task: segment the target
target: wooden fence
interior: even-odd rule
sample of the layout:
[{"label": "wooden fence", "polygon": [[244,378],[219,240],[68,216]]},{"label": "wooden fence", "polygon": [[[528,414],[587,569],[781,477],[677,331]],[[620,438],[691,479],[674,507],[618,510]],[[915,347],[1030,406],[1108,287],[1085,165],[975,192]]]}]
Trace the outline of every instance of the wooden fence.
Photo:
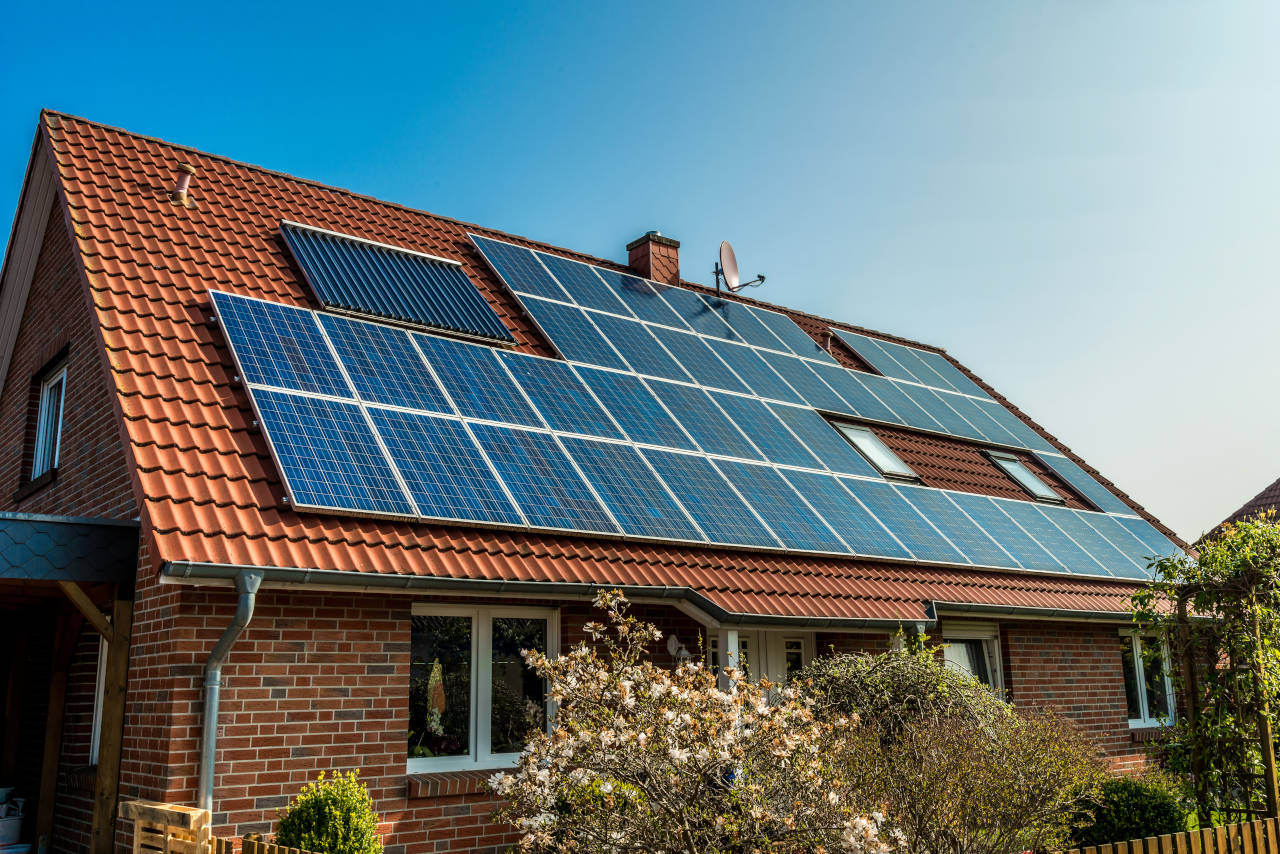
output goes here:
[{"label": "wooden fence", "polygon": [[1175,834],[1070,850],[1061,854],[1280,854],[1280,829],[1275,818],[1219,827],[1207,828]]}]

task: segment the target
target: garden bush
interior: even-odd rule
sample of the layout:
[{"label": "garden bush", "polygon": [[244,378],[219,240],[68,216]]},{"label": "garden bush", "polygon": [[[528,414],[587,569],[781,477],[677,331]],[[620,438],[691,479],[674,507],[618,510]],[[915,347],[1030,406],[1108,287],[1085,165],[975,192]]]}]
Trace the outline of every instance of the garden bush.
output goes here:
[{"label": "garden bush", "polygon": [[275,842],[281,846],[298,848],[317,854],[381,854],[383,849],[377,834],[378,816],[373,809],[372,800],[365,785],[358,780],[358,772],[336,773],[328,780],[322,771],[316,782],[307,784],[287,808],[280,811]]},{"label": "garden bush", "polygon": [[1177,781],[1163,774],[1153,772],[1141,777],[1125,777],[1109,779],[1103,783],[1095,804],[1081,815],[1082,826],[1074,834],[1075,847],[1092,846],[1181,832],[1186,830],[1190,811],[1185,804]]},{"label": "garden bush", "polygon": [[1006,854],[1011,851],[1054,850],[1063,847],[1081,821],[1080,806],[1091,802],[1104,776],[1099,757],[1070,722],[1051,714],[1021,714],[972,677],[948,667],[933,650],[875,655],[839,655],[821,659],[799,674],[821,718],[859,716],[860,726],[847,734],[840,756],[849,786],[886,807],[886,830],[898,834],[911,854]]}]

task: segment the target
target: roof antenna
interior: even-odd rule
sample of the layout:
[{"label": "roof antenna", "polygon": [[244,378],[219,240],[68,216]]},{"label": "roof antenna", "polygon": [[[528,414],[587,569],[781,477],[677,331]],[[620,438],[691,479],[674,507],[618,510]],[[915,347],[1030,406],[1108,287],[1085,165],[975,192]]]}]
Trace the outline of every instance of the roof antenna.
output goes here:
[{"label": "roof antenna", "polygon": [[178,173],[177,180],[174,190],[170,194],[170,198],[173,202],[185,205],[189,205],[188,191],[192,177],[196,174],[196,170],[191,164],[183,162],[178,164],[177,169]]},{"label": "roof antenna", "polygon": [[730,292],[736,293],[746,287],[755,287],[764,283],[766,276],[759,273],[754,280],[744,282],[740,280],[738,265],[734,251],[728,241],[721,241],[719,259],[713,270],[715,278],[717,297],[721,292],[722,286]]}]

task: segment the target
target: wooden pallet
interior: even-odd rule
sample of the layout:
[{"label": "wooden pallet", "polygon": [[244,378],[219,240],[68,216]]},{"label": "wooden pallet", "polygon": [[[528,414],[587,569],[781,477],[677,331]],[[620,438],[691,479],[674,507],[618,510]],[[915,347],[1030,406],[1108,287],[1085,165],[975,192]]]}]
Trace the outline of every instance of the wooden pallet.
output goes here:
[{"label": "wooden pallet", "polygon": [[120,802],[118,813],[119,818],[134,821],[132,854],[214,854],[209,814],[206,810],[164,803],[144,801]]}]

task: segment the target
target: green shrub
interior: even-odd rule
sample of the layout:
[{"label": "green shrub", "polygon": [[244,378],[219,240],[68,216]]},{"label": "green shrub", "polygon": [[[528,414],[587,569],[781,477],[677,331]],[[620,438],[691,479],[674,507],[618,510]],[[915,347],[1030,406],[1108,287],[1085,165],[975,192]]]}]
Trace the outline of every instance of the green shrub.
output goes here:
[{"label": "green shrub", "polygon": [[1077,847],[1092,846],[1181,832],[1186,829],[1189,812],[1182,798],[1176,782],[1165,775],[1151,773],[1141,777],[1126,777],[1110,779],[1104,782],[1096,804],[1092,809],[1093,823],[1087,823],[1076,832],[1074,842]]},{"label": "green shrub", "polygon": [[316,782],[307,784],[286,809],[279,811],[276,839],[278,845],[298,848],[318,854],[381,854],[383,849],[377,833],[379,817],[373,810],[372,800],[365,785],[358,781],[358,771],[345,774],[337,772],[328,780],[322,771]]}]

